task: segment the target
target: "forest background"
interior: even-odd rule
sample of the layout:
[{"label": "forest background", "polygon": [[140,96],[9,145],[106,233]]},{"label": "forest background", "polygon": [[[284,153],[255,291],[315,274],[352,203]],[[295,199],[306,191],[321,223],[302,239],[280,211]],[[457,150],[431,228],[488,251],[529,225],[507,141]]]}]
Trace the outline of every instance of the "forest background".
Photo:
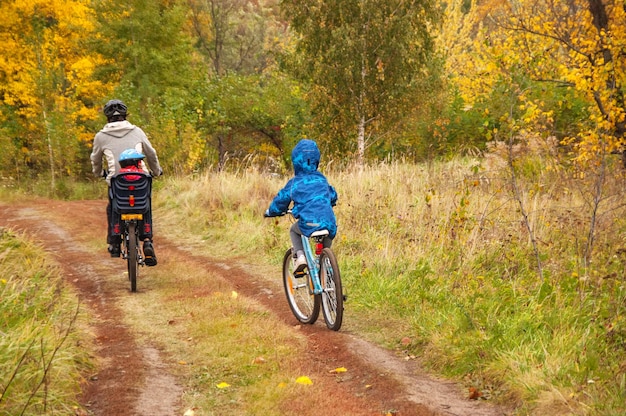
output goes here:
[{"label": "forest background", "polygon": [[[88,160],[92,138],[105,122],[101,109],[106,100],[119,97],[129,105],[129,120],[147,131],[172,182],[164,183],[158,207],[171,216],[199,216],[198,207],[212,207],[206,229],[195,226],[186,231],[219,235],[239,241],[227,231],[239,227],[260,228],[255,214],[283,181],[266,173],[290,174],[289,151],[301,137],[314,138],[323,150],[323,167],[348,203],[337,209],[343,238],[337,249],[356,310],[381,318],[380,331],[384,334],[392,318],[412,328],[419,338],[411,348],[439,372],[456,377],[469,377],[490,395],[518,406],[519,414],[621,414],[626,383],[626,347],[623,164],[620,160],[625,129],[626,5],[620,0],[420,1],[382,0],[270,1],[217,0],[159,1],[15,1],[0,3],[0,172],[3,186],[17,185],[58,197],[68,197],[77,181],[94,180]],[[266,242],[267,253],[280,252],[278,241]],[[251,243],[264,238],[247,232]]]},{"label": "forest background", "polygon": [[596,159],[620,150],[626,125],[624,97],[625,59],[624,3],[616,0],[560,1],[393,1],[247,1],[243,0],[131,1],[120,4],[110,1],[55,1],[17,0],[0,4],[0,173],[14,179],[46,177],[51,181],[91,176],[88,156],[93,136],[105,122],[101,109],[106,100],[117,97],[129,104],[130,120],[148,132],[169,175],[224,167],[227,162],[254,158],[256,163],[282,173],[288,166],[288,151],[302,136],[317,139],[325,156],[340,164],[402,158],[413,161],[485,151],[488,144],[513,141],[520,145],[536,140],[566,152],[577,162]]}]

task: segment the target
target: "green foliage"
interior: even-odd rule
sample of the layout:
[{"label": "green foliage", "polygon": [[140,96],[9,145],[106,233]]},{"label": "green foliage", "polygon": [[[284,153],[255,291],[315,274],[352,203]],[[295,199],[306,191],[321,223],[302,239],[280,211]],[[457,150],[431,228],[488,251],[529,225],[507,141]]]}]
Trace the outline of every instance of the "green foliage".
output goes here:
[{"label": "green foliage", "polygon": [[204,95],[202,111],[199,127],[212,138],[206,144],[206,148],[217,149],[220,167],[224,167],[229,157],[242,160],[250,154],[250,149],[257,148],[256,163],[279,172],[285,169],[289,150],[303,135],[301,128],[308,116],[307,108],[303,100],[303,93],[296,83],[279,74],[245,76],[233,75],[217,78],[208,83]]},{"label": "green foliage", "polygon": [[282,0],[281,4],[295,31],[300,35],[296,51],[298,55],[291,60],[291,69],[301,79],[312,84],[310,99],[316,119],[315,137],[330,148],[343,154],[355,153],[362,162],[366,146],[380,140],[391,131],[415,105],[420,93],[426,93],[421,83],[432,49],[431,30],[437,19],[437,5],[432,1],[415,2],[369,0],[365,1],[300,1]]},{"label": "green foliage", "polygon": [[93,44],[108,62],[98,68],[98,75],[104,79],[115,80],[124,87],[128,96],[121,97],[127,99],[134,97],[142,99],[137,103],[142,105],[135,111],[140,114],[151,100],[158,100],[161,94],[172,88],[189,88],[191,62],[191,38],[182,30],[186,11],[179,2],[138,0],[128,1],[123,3],[107,0],[96,2],[99,36]]},{"label": "green foliage", "polygon": [[0,282],[0,327],[2,331],[0,338],[0,406],[3,414],[73,414],[77,406],[76,393],[80,390],[81,373],[87,369],[89,362],[85,351],[79,348],[81,339],[77,330],[78,314],[77,302],[63,286],[57,271],[41,254],[41,249],[4,229],[0,229],[0,263],[3,273]]}]

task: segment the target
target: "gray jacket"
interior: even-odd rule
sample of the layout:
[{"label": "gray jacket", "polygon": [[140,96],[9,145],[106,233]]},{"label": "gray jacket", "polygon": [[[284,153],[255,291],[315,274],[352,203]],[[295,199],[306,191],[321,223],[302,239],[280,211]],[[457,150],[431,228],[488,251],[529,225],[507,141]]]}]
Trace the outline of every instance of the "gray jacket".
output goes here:
[{"label": "gray jacket", "polygon": [[125,120],[108,123],[95,135],[93,143],[93,149],[90,157],[94,175],[101,176],[103,169],[103,157],[106,161],[106,169],[108,172],[107,181],[110,185],[110,178],[118,172],[120,168],[118,160],[121,153],[127,149],[132,148],[145,155],[143,166],[144,170],[154,176],[158,176],[162,174],[162,170],[155,150],[142,129]]}]

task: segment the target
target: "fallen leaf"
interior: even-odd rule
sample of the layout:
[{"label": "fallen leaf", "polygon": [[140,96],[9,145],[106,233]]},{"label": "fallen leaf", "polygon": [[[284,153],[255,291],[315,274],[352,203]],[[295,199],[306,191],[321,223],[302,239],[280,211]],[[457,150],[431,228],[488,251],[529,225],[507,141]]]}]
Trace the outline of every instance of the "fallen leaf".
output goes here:
[{"label": "fallen leaf", "polygon": [[253,362],[255,364],[263,364],[267,361],[263,358],[265,357],[258,356],[260,357],[256,357]]},{"label": "fallen leaf", "polygon": [[404,346],[406,346],[410,344],[411,343],[411,339],[408,337],[403,337],[401,340],[401,344]]},{"label": "fallen leaf", "polygon": [[236,291],[232,291],[231,293],[231,297],[234,299],[236,299],[238,297],[238,293]]},{"label": "fallen leaf", "polygon": [[195,408],[191,408],[186,410],[183,416],[194,416],[196,415]]},{"label": "fallen leaf", "polygon": [[217,384],[217,387],[220,389],[222,389],[230,387],[230,385],[229,384],[225,382],[220,382],[222,383]]},{"label": "fallen leaf", "polygon": [[305,385],[311,385],[313,384],[310,378],[306,376],[301,376],[296,379],[296,383],[298,384]]},{"label": "fallen leaf", "polygon": [[278,385],[279,388],[284,388],[288,385],[284,382],[280,382]]},{"label": "fallen leaf", "polygon": [[187,362],[182,360],[178,362],[180,366],[181,365],[187,365]]},{"label": "fallen leaf", "polygon": [[469,390],[469,399],[471,400],[475,400],[479,399],[482,395],[482,392],[481,392],[477,389],[474,387],[470,387]]},{"label": "fallen leaf", "polygon": [[344,367],[340,367],[330,371],[332,373],[342,373],[347,372],[347,369]]}]

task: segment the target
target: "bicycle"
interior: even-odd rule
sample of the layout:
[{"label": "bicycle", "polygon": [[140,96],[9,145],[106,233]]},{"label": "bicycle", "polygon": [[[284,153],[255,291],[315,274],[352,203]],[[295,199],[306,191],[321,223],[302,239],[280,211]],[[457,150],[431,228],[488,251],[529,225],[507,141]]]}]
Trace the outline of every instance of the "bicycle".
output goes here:
[{"label": "bicycle", "polygon": [[293,314],[301,322],[307,324],[314,324],[318,318],[321,307],[326,325],[331,330],[338,331],[342,325],[343,315],[343,304],[344,298],[339,266],[336,257],[331,248],[323,247],[323,240],[329,233],[328,229],[314,232],[310,237],[301,236],[308,267],[300,274],[294,274],[293,248],[289,248],[286,252],[283,261],[283,284],[288,303]]},{"label": "bicycle", "polygon": [[151,200],[151,175],[139,172],[127,172],[117,174],[111,178],[111,184],[110,188],[113,212],[121,218],[120,227],[121,241],[121,258],[126,261],[131,292],[137,292],[138,266],[145,266],[143,251],[139,236],[139,225],[150,208]]}]

